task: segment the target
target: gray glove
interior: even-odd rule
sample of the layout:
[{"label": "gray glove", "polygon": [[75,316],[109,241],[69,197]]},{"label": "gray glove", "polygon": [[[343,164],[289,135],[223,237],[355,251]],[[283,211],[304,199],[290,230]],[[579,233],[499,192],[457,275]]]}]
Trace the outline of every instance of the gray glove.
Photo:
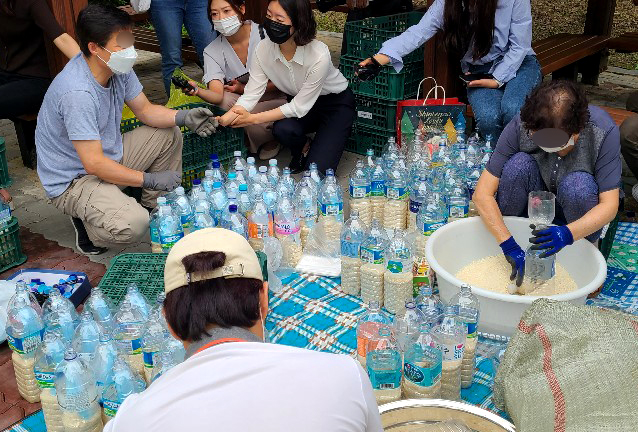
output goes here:
[{"label": "gray glove", "polygon": [[181,173],[174,171],[162,171],[158,172],[143,172],[143,188],[158,191],[172,191],[181,184]]},{"label": "gray glove", "polygon": [[181,127],[185,126],[190,130],[202,137],[209,136],[216,132],[218,122],[213,113],[209,109],[200,107],[187,110],[179,110],[176,115],[175,120],[177,126]]}]

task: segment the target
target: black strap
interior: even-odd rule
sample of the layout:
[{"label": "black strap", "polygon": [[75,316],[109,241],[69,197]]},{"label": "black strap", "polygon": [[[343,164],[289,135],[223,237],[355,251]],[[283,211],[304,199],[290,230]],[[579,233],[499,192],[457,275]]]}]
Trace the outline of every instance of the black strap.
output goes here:
[{"label": "black strap", "polygon": [[261,23],[258,27],[259,33],[261,40],[265,39],[265,35],[264,31],[263,26]]}]

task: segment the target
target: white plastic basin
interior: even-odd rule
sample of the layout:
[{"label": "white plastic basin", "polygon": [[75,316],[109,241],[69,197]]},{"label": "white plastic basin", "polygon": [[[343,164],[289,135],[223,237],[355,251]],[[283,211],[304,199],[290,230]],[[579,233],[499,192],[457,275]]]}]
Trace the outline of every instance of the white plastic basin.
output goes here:
[{"label": "white plastic basin", "polygon": [[[459,291],[462,281],[456,278],[455,274],[462,268],[473,261],[490,256],[503,254],[496,240],[486,228],[479,216],[453,222],[437,230],[429,239],[426,246],[426,256],[431,268],[436,272],[441,299],[447,302]],[[580,305],[585,303],[587,296],[602,286],[606,277],[607,267],[602,254],[589,241],[582,239],[558,252],[557,260],[569,273],[575,281],[578,289],[572,292],[547,297]],[[479,331],[511,337],[517,327],[523,313],[538,296],[525,296],[502,294],[475,287],[473,291],[480,301],[480,312]],[[528,218],[504,217],[505,223],[517,242],[523,249],[527,248],[531,234]]]}]

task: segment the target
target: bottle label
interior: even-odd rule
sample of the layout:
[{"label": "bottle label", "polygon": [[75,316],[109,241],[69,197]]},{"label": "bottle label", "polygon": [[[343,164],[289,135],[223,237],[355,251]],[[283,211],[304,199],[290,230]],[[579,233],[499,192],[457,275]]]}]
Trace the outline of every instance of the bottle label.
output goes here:
[{"label": "bottle label", "polygon": [[423,233],[425,236],[429,236],[435,232],[438,229],[445,225],[445,222],[436,222],[432,223],[424,223],[423,226]]},{"label": "bottle label", "polygon": [[268,225],[253,223],[249,223],[248,228],[250,238],[254,238],[261,239],[265,237],[273,236],[273,225],[270,221]]},{"label": "bottle label", "polygon": [[[408,362],[404,363],[404,375],[406,379],[417,385],[424,387],[430,387],[436,384],[440,380],[442,371],[442,363],[437,361],[430,367],[424,367]],[[431,347],[427,347],[428,350],[435,350]],[[436,354],[432,354],[436,357]]]},{"label": "bottle label", "polygon": [[356,187],[351,185],[349,191],[350,189],[350,196],[353,198],[364,198],[370,194],[370,186],[356,186]]},{"label": "bottle label", "polygon": [[292,221],[276,221],[274,227],[276,235],[293,235],[299,232],[300,230],[299,220],[296,218]]},{"label": "bottle label", "polygon": [[467,338],[475,338],[478,336],[477,327],[477,323],[468,323],[470,322],[466,323],[467,327]]},{"label": "bottle label", "polygon": [[103,400],[104,412],[105,415],[109,417],[115,417],[116,414],[121,404],[117,402],[108,400]]},{"label": "bottle label", "polygon": [[13,351],[19,354],[27,354],[32,352],[36,350],[39,346],[42,340],[44,330],[40,330],[33,333],[23,338],[15,338],[8,334],[7,338],[9,346]]},{"label": "bottle label", "polygon": [[450,205],[449,208],[449,217],[455,219],[467,218],[469,214],[469,205]]},{"label": "bottle label", "polygon": [[160,243],[163,249],[169,249],[173,247],[176,242],[180,240],[184,236],[183,232],[180,232],[180,233],[172,235],[166,236],[164,236],[160,234]]},{"label": "bottle label", "polygon": [[385,260],[384,259],[384,252],[381,250],[376,250],[368,248],[361,247],[360,252],[361,260],[367,263],[378,264],[383,264]]},{"label": "bottle label", "polygon": [[417,201],[411,200],[409,202],[409,209],[411,213],[418,213],[421,207],[422,203]]},{"label": "bottle label", "polygon": [[132,339],[131,342],[131,350],[130,354],[134,355],[141,354],[142,352],[142,342],[141,338],[139,339]]},{"label": "bottle label", "polygon": [[187,231],[188,230],[192,227],[192,215],[181,215],[180,218],[181,223],[183,228],[183,230]]},{"label": "bottle label", "polygon": [[437,344],[437,348],[442,352],[443,361],[455,361],[463,359],[464,349],[464,343],[455,345],[443,345]]},{"label": "bottle label", "polygon": [[370,367],[371,360],[367,360],[367,365],[368,373],[373,389],[378,390],[390,390],[400,388],[401,376],[401,372],[400,368],[397,370],[375,370]]},{"label": "bottle label", "polygon": [[35,373],[35,377],[37,381],[40,388],[54,388],[54,379],[55,375],[54,373],[44,372],[36,370],[33,372]]},{"label": "bottle label", "polygon": [[154,358],[157,353],[156,351],[147,351],[143,352],[143,357],[144,367],[149,368],[153,368],[154,364]]},{"label": "bottle label", "polygon": [[344,203],[340,202],[339,203],[329,204],[321,204],[321,212],[323,216],[338,216],[342,214],[343,212],[343,204]]},{"label": "bottle label", "polygon": [[151,222],[150,227],[150,233],[151,243],[158,244],[160,244],[160,241],[159,230],[155,224]]},{"label": "bottle label", "polygon": [[389,199],[400,200],[406,197],[407,195],[407,188],[401,187],[392,187],[388,186],[386,189],[386,195]]},{"label": "bottle label", "polygon": [[353,258],[359,258],[360,243],[349,242],[349,241],[344,240],[342,241],[341,242],[341,255]]},{"label": "bottle label", "polygon": [[385,196],[385,181],[373,180],[371,183],[371,190],[370,195],[373,196]]},{"label": "bottle label", "polygon": [[414,257],[413,266],[413,290],[419,291],[422,286],[430,286],[429,274],[429,265],[425,257]]},{"label": "bottle label", "polygon": [[389,260],[387,264],[387,269],[392,273],[399,273],[403,272],[403,265],[404,264],[399,261],[391,261]]}]

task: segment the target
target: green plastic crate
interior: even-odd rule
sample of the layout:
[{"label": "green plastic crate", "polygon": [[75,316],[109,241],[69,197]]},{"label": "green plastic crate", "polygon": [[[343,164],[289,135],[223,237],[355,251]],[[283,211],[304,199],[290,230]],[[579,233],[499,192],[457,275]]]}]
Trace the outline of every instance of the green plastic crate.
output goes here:
[{"label": "green plastic crate", "polygon": [[387,100],[368,96],[356,95],[356,108],[357,112],[356,123],[361,125],[388,130],[396,130],[396,123],[397,101]]},{"label": "green plastic crate", "polygon": [[610,223],[605,235],[601,240],[599,249],[602,254],[607,261],[611,252],[618,226],[620,214],[619,212],[614,219]]},{"label": "green plastic crate", "polygon": [[27,256],[23,253],[19,233],[20,235],[20,227],[18,221],[15,217],[12,217],[8,224],[3,228],[0,229],[0,273],[8,269],[22,264],[27,260]]},{"label": "green plastic crate", "polygon": [[189,167],[183,166],[182,177],[182,187],[186,190],[190,190],[192,187],[192,181],[195,179],[202,179],[205,175],[205,171],[207,167],[207,163],[201,163],[201,164],[190,166]]},{"label": "green plastic crate", "polygon": [[387,145],[388,137],[397,137],[394,131],[373,128],[361,125],[355,123],[353,127],[351,135],[346,143],[345,150],[359,154],[364,155],[366,154],[368,149],[373,148],[376,156],[381,156]]},{"label": "green plastic crate", "polygon": [[158,293],[164,290],[164,268],[167,254],[126,253],[116,256],[112,261],[106,273],[100,281],[99,286],[106,295],[113,300],[117,306],[125,295],[128,287],[131,283],[135,283],[138,287],[141,293],[150,301],[154,302]]},{"label": "green plastic crate", "polygon": [[386,66],[382,68],[380,73],[374,80],[366,81],[361,81],[354,78],[354,67],[361,62],[361,60],[342,56],[340,60],[339,68],[342,73],[348,80],[351,88],[355,94],[374,97],[394,101],[401,100],[412,99],[417,95],[418,86],[424,75],[424,66],[423,61],[410,63],[406,63],[401,71],[397,73],[391,66]]},{"label": "green plastic crate", "polygon": [[12,184],[12,180],[9,175],[8,164],[6,156],[6,146],[4,138],[0,136],[0,188],[6,188]]},{"label": "green plastic crate", "polygon": [[[353,21],[346,23],[344,31],[344,36],[347,42],[347,50],[345,55],[362,60],[376,54],[379,50],[384,42],[392,38],[401,34],[411,26],[417,24],[424,15],[420,12],[409,12],[399,14]],[[423,49],[417,49],[402,59],[405,62],[410,62],[423,61]]]}]

